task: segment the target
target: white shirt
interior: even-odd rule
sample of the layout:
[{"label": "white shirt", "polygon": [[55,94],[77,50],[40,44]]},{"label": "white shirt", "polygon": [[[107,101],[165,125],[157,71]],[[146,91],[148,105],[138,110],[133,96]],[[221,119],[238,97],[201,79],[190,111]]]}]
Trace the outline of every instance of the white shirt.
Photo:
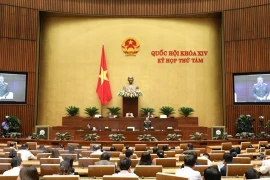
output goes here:
[{"label": "white shirt", "polygon": [[262,166],[260,166],[260,172],[263,174],[270,174],[270,159],[266,159],[268,160],[263,160],[262,162]]},{"label": "white shirt", "polygon": [[178,176],[189,178],[189,180],[201,180],[202,178],[199,171],[196,171],[191,168],[187,166],[183,167],[185,168],[177,169],[175,174]]},{"label": "white shirt", "polygon": [[205,156],[201,156],[197,158],[200,159],[206,159],[208,163],[207,164],[207,165],[212,166],[212,162]]},{"label": "white shirt", "polygon": [[133,173],[126,170],[121,170],[120,172],[112,175],[113,176],[126,177],[139,177],[137,175]]},{"label": "white shirt", "polygon": [[36,159],[34,155],[28,150],[22,149],[24,150],[18,150],[20,151],[16,152],[21,154],[21,157],[22,161],[28,161],[30,159]]},{"label": "white shirt", "polygon": [[4,172],[3,175],[11,175],[18,176],[21,168],[18,166],[16,167],[15,167],[11,169]]},{"label": "white shirt", "polygon": [[100,155],[104,153],[99,149],[95,151],[90,154],[100,154]]}]

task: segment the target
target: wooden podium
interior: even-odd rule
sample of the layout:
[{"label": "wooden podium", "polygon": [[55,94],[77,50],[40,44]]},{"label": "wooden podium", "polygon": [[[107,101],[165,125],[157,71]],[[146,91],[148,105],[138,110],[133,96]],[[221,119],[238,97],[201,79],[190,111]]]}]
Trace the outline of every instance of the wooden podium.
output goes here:
[{"label": "wooden podium", "polygon": [[132,98],[123,97],[123,117],[127,116],[126,115],[126,113],[133,113],[134,117],[138,117],[138,97]]}]

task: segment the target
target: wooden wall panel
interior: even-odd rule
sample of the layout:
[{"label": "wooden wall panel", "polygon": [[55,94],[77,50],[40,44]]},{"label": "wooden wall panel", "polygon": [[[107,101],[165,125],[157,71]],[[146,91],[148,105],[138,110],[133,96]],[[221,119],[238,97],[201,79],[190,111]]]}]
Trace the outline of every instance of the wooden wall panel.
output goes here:
[{"label": "wooden wall panel", "polygon": [[265,4],[269,4],[270,0],[225,0],[227,1],[221,0],[90,0],[40,0],[0,0],[0,4],[5,4],[45,11],[61,12],[81,14],[100,15],[110,16],[110,15],[133,16],[149,16],[162,15],[166,16],[171,15],[192,14],[197,13],[214,12],[227,10],[261,5]]},{"label": "wooden wall panel", "polygon": [[37,54],[36,47],[36,41],[5,38],[0,38],[0,70],[15,71],[31,72],[35,72],[36,66],[36,52]]},{"label": "wooden wall panel", "polygon": [[225,85],[224,89],[225,95],[225,105],[226,123],[229,133],[234,134],[235,128],[234,122],[240,114],[250,114],[255,117],[261,115],[265,115],[266,119],[270,117],[268,110],[270,106],[234,106],[232,100],[233,95],[232,88],[232,72],[266,71],[269,70],[269,47],[270,43],[269,39],[270,35],[270,0],[166,0],[68,0],[0,0],[0,70],[27,71],[29,73],[27,105],[0,105],[0,117],[12,113],[22,119],[23,123],[23,133],[26,134],[31,128],[34,121],[33,117],[35,106],[34,102],[36,69],[35,67],[38,60],[37,55],[37,37],[38,15],[39,11],[44,11],[62,13],[69,13],[73,15],[79,14],[98,17],[132,17],[136,16],[151,17],[176,17],[188,14],[204,14],[216,12],[222,12],[224,20],[224,67]]},{"label": "wooden wall panel", "polygon": [[261,6],[250,8],[233,10],[224,12],[224,38],[225,42],[228,41],[238,40],[251,39],[261,38],[270,36],[270,22],[269,18],[270,10],[270,3],[269,5]]},{"label": "wooden wall panel", "polygon": [[0,36],[3,37],[8,37],[12,38],[23,39],[36,40],[37,38],[37,28],[38,24],[37,23],[38,15],[38,11],[29,9],[14,7],[10,6],[0,5],[0,20],[1,24],[0,29]]}]

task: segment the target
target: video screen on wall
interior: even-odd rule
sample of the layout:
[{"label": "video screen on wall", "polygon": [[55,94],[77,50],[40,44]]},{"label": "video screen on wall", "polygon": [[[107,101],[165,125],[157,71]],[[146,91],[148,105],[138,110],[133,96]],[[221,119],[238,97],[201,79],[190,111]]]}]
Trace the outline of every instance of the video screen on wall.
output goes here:
[{"label": "video screen on wall", "polygon": [[27,73],[21,72],[0,72],[0,104],[7,103],[17,103],[22,104],[26,103],[27,81]]},{"label": "video screen on wall", "polygon": [[234,88],[234,104],[270,104],[269,85],[270,87],[270,72],[265,72],[263,73],[237,73],[233,74]]}]

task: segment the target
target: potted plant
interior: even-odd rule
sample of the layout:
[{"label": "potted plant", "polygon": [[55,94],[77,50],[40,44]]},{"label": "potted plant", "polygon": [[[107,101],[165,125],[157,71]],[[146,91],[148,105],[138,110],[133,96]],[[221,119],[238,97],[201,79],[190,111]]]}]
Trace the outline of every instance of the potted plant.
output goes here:
[{"label": "potted plant", "polygon": [[35,133],[31,133],[33,134],[30,136],[30,139],[47,139],[46,135],[45,137],[45,132],[46,131],[42,130],[38,133],[40,134]]},{"label": "potted plant", "polygon": [[87,141],[95,141],[101,136],[99,136],[95,133],[91,134],[87,134],[82,136],[82,140],[83,139]]},{"label": "potted plant", "polygon": [[111,115],[115,115],[119,116],[120,112],[118,111],[122,110],[118,107],[110,107],[106,108],[108,109],[111,114]]},{"label": "potted plant", "polygon": [[6,121],[7,121],[8,127],[9,125],[8,133],[6,133],[6,137],[14,138],[18,138],[21,137],[21,133],[19,133],[20,128],[21,126],[21,122],[17,117],[13,116],[9,116]]},{"label": "potted plant", "polygon": [[95,107],[87,107],[89,108],[85,108],[85,114],[90,115],[88,116],[93,117],[100,112],[97,111],[100,110]]},{"label": "potted plant", "polygon": [[250,115],[240,115],[236,121],[237,131],[237,133],[246,132],[252,132],[253,127],[252,123],[253,121]]},{"label": "potted plant", "polygon": [[140,141],[157,141],[157,139],[153,136],[150,134],[142,134],[144,135],[140,135],[136,138]]},{"label": "potted plant", "polygon": [[173,134],[169,134],[166,136],[166,140],[169,141],[181,141],[181,137],[182,135],[174,133]]},{"label": "potted plant", "polygon": [[199,133],[201,132],[197,132],[194,134],[190,135],[190,139],[195,140],[202,140],[204,136],[207,136],[207,134]]},{"label": "potted plant", "polygon": [[123,134],[110,134],[109,137],[111,140],[116,141],[121,141],[125,140],[125,136],[124,138]]},{"label": "potted plant", "polygon": [[239,132],[241,133],[237,133],[235,136],[236,138],[241,139],[247,139],[245,138],[249,139],[252,139],[256,137],[254,133],[248,132]]},{"label": "potted plant", "polygon": [[75,116],[79,114],[79,107],[74,106],[70,106],[66,108],[67,114],[69,116]]},{"label": "potted plant", "polygon": [[60,141],[65,140],[70,140],[71,139],[71,135],[67,132],[61,134],[61,133],[58,132],[54,135],[56,136],[55,139],[58,140],[62,140]]},{"label": "potted plant", "polygon": [[159,113],[166,115],[168,116],[166,117],[168,117],[176,112],[173,111],[175,111],[174,108],[173,108],[169,106],[163,106],[158,110],[160,110]]},{"label": "potted plant", "polygon": [[151,116],[152,114],[155,110],[155,109],[148,107],[144,108],[141,108],[140,113],[142,114],[140,115],[144,117],[148,115],[148,113],[149,111]]},{"label": "potted plant", "polygon": [[228,133],[227,132],[223,132],[223,133],[219,130],[217,130],[215,136],[214,135],[213,140],[228,140],[233,137],[232,135],[228,135]]},{"label": "potted plant", "polygon": [[185,117],[187,117],[191,115],[194,111],[194,109],[190,107],[180,107],[178,110],[181,115]]},{"label": "potted plant", "polygon": [[269,138],[269,135],[265,132],[261,132],[257,134],[256,137],[259,138]]}]

